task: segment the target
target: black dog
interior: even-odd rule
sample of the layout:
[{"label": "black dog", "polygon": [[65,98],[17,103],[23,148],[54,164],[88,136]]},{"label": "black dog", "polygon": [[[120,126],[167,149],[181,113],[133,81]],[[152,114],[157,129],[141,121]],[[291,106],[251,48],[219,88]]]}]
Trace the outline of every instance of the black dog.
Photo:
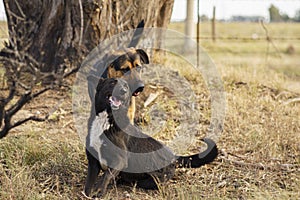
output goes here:
[{"label": "black dog", "polygon": [[100,196],[105,193],[108,185],[112,180],[118,176],[124,181],[129,182],[134,182],[140,187],[148,189],[153,189],[157,188],[157,183],[166,181],[173,177],[176,166],[192,167],[195,168],[211,162],[216,158],[218,151],[215,143],[210,139],[202,139],[207,144],[207,148],[204,152],[190,156],[177,156],[165,145],[149,136],[144,134],[138,129],[130,123],[127,112],[132,94],[126,81],[119,79],[111,78],[109,79],[100,79],[97,88],[95,98],[95,103],[96,117],[92,125],[91,130],[88,136],[87,150],[88,164],[88,173],[85,186],[85,194],[89,196],[91,192],[92,188],[101,169],[104,171],[97,189],[101,190]]}]

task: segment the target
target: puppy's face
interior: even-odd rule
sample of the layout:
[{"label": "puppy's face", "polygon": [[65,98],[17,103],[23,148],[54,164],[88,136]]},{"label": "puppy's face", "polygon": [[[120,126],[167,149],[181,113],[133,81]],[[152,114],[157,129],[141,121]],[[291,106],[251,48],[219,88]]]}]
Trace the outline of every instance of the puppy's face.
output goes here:
[{"label": "puppy's face", "polygon": [[110,79],[100,79],[98,85],[97,84],[97,89],[95,97],[95,102],[96,114],[105,110],[109,112],[113,110],[120,110],[120,109],[124,110],[128,108],[130,102],[130,98],[132,95],[130,91],[130,89],[126,81],[122,79],[108,78]]},{"label": "puppy's face", "polygon": [[107,71],[109,79],[110,78],[119,78],[121,77],[127,81],[131,90],[131,91],[135,91],[131,94],[134,96],[138,96],[140,92],[142,92],[144,88],[144,84],[142,80],[141,79],[141,71],[143,64],[147,64],[149,63],[149,59],[145,51],[141,50],[142,49],[128,48],[130,49],[126,49],[125,54],[123,50],[123,52],[116,52],[111,56],[116,59],[108,66],[108,71]]}]

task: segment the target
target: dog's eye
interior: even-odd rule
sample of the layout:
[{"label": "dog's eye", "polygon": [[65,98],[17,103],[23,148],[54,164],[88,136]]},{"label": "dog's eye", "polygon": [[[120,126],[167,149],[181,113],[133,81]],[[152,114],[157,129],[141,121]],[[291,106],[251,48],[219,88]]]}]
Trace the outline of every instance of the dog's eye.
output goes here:
[{"label": "dog's eye", "polygon": [[121,71],[125,73],[129,71],[131,69],[129,68],[124,68],[120,70],[123,70]]},{"label": "dog's eye", "polygon": [[142,69],[142,66],[138,65],[137,64],[136,69],[139,73]]},{"label": "dog's eye", "polygon": [[111,84],[112,86],[113,84],[113,86],[117,84],[117,80],[114,80]]}]

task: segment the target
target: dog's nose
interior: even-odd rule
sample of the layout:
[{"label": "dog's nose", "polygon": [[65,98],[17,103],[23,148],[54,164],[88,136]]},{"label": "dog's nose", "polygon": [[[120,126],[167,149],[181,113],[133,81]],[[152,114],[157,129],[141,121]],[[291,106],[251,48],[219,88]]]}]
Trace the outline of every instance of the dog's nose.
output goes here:
[{"label": "dog's nose", "polygon": [[141,81],[137,86],[137,88],[133,94],[133,96],[138,96],[144,89],[144,85]]},{"label": "dog's nose", "polygon": [[142,92],[144,89],[145,86],[141,81],[138,85],[136,92]]}]

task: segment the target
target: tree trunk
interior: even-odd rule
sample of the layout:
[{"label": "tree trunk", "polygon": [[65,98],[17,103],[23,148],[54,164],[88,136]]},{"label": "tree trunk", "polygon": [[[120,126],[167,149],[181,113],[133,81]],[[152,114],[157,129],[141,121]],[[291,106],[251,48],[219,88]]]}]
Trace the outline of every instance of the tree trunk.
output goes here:
[{"label": "tree trunk", "polygon": [[144,18],[146,27],[166,27],[170,19],[174,0],[153,0],[149,1],[137,0],[109,0],[105,1],[99,0],[33,0],[29,1],[9,0],[4,0],[5,9],[8,21],[8,25],[10,41],[7,47],[12,50],[24,51],[40,63],[40,68],[42,72],[57,72],[62,73],[66,67],[66,63],[71,63],[77,65],[81,62],[82,58],[102,40],[120,32],[136,27],[139,22]]}]

